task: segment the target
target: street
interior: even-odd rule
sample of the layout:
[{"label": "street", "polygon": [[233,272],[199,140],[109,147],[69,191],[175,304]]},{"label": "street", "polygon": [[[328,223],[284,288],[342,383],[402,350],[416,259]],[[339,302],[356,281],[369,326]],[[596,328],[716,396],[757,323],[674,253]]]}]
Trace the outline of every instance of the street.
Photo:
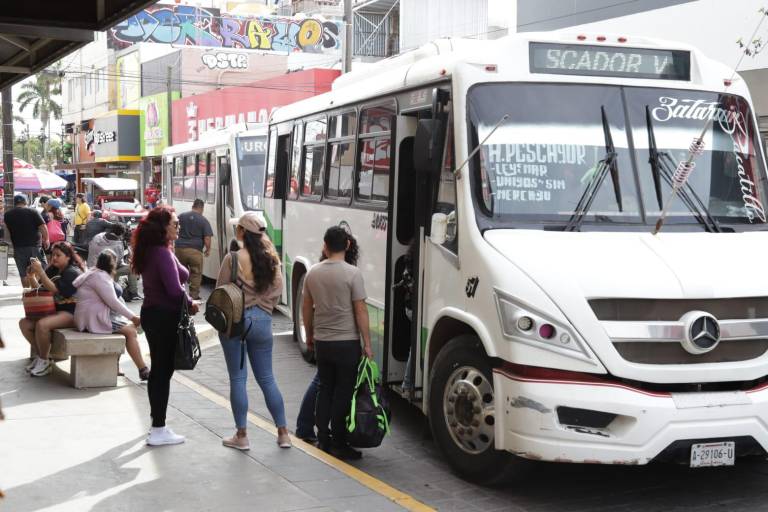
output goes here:
[{"label": "street", "polygon": [[[432,441],[424,418],[417,409],[391,392],[392,433],[378,449],[364,450],[364,458],[353,465],[440,511],[463,510],[570,511],[617,510],[766,510],[768,462],[756,459],[738,459],[735,467],[725,468],[694,469],[659,463],[635,467],[533,463],[524,460],[522,476],[502,487],[490,489],[470,484],[453,475]],[[302,359],[291,334],[292,322],[276,312],[273,320],[274,344],[274,372],[285,401],[289,427],[293,429],[303,393],[316,370]],[[196,370],[184,375],[221,395],[228,396],[228,381],[222,353],[218,344],[206,349]],[[250,374],[248,386],[250,409],[261,417],[270,418],[260,391]],[[223,427],[230,428],[232,423],[225,422]]]}]

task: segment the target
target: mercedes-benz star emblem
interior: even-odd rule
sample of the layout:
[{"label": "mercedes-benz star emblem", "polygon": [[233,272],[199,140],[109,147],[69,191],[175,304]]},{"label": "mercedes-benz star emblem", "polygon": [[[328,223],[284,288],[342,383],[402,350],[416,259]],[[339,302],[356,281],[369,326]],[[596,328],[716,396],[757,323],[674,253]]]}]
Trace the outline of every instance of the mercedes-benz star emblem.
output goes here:
[{"label": "mercedes-benz star emblem", "polygon": [[682,341],[682,345],[685,350],[693,354],[702,354],[712,351],[718,344],[720,340],[720,327],[715,317],[708,313],[700,311],[693,311],[684,315],[681,320],[684,324],[684,337]]}]

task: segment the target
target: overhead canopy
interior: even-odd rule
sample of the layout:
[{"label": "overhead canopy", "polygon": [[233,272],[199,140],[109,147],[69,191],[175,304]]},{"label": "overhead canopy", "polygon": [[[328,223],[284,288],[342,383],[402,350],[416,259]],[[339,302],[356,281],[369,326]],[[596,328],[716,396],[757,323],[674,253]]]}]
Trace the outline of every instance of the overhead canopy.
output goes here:
[{"label": "overhead canopy", "polygon": [[121,178],[85,178],[81,181],[85,183],[90,183],[102,190],[107,191],[119,191],[138,190],[138,183],[135,179]]},{"label": "overhead canopy", "polygon": [[2,2],[0,13],[0,89],[10,86],[47,67],[71,52],[94,40],[93,31],[102,31],[152,4],[156,0],[92,0],[77,2],[69,2],[58,0],[19,0]]}]

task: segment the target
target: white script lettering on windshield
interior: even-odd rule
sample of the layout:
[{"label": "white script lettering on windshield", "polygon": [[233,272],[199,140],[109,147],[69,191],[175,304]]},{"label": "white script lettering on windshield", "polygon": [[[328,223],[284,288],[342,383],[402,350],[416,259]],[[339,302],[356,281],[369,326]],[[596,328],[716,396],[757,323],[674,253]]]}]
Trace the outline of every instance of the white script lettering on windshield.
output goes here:
[{"label": "white script lettering on windshield", "polygon": [[745,157],[748,161],[750,157],[749,147],[751,139],[748,120],[742,111],[736,109],[724,108],[718,101],[710,101],[687,99],[680,100],[676,98],[662,96],[658,99],[660,105],[652,110],[653,117],[660,122],[665,122],[671,119],[679,119],[709,121],[716,121],[722,130],[730,136],[733,144],[733,154],[737,164],[737,170],[746,216],[751,224],[757,216],[761,222],[766,222],[766,214],[763,206],[756,194],[755,184],[745,166]]}]

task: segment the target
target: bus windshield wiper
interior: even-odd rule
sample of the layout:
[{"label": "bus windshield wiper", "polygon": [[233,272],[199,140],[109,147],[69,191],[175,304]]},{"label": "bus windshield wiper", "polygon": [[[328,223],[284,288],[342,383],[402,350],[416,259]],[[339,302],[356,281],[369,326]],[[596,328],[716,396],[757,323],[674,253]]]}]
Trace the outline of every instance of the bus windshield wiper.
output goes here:
[{"label": "bus windshield wiper", "polygon": [[592,205],[602,184],[610,171],[619,212],[623,212],[623,208],[621,194],[617,163],[617,155],[613,141],[609,123],[606,115],[604,106],[601,106],[602,127],[604,132],[606,152],[603,158],[597,164],[591,179],[579,200],[569,221],[564,230],[567,231],[580,231],[581,225]]},{"label": "bus windshield wiper", "polygon": [[[663,208],[661,184],[661,178],[672,188],[673,182],[674,169],[678,166],[667,152],[659,152],[656,143],[654,128],[649,108],[646,104],[646,118],[649,147],[649,162],[653,176],[654,185],[659,208]],[[720,225],[714,217],[688,181],[686,180],[684,187],[678,191],[678,196],[683,204],[691,211],[696,219],[710,232],[722,232]]]}]

